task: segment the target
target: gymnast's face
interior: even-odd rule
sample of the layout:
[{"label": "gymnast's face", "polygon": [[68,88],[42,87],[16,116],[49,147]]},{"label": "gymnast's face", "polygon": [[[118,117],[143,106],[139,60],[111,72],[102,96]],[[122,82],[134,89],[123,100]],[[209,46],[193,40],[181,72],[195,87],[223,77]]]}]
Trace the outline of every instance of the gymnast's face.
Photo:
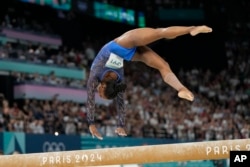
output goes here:
[{"label": "gymnast's face", "polygon": [[106,84],[105,83],[101,83],[97,86],[97,90],[100,97],[104,99],[107,99],[104,94],[105,88],[106,88]]}]

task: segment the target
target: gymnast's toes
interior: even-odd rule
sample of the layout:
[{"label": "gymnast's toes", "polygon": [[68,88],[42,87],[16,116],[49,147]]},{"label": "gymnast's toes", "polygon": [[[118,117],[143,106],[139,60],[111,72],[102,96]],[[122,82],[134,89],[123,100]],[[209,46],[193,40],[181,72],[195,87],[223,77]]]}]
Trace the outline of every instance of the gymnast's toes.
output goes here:
[{"label": "gymnast's toes", "polygon": [[194,99],[194,96],[189,90],[185,88],[185,89],[180,90],[178,93],[178,97],[181,98],[191,101],[195,100]]}]

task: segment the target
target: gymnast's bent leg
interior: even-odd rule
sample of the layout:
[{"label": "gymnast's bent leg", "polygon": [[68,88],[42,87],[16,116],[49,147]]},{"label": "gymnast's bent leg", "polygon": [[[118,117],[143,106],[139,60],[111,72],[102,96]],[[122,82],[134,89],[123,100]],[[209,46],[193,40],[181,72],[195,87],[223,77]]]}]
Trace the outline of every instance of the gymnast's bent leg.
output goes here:
[{"label": "gymnast's bent leg", "polygon": [[178,95],[179,97],[187,100],[192,101],[194,100],[194,95],[183,85],[172,71],[168,63],[169,62],[167,62],[155,52],[153,50],[146,46],[140,46],[142,47],[138,47],[136,52],[132,60],[133,61],[139,61],[144,63],[149,66],[158,70],[159,70],[164,81],[166,83],[178,91]]}]

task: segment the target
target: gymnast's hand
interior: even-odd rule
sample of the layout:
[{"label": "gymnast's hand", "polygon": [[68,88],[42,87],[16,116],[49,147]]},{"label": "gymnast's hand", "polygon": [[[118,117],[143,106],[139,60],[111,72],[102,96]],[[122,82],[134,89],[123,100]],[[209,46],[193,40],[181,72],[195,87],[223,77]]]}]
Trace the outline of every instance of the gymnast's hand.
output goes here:
[{"label": "gymnast's hand", "polygon": [[93,124],[89,126],[90,133],[91,133],[93,138],[96,137],[100,140],[104,139],[103,138],[102,136],[98,131],[95,125]]},{"label": "gymnast's hand", "polygon": [[116,127],[115,133],[119,135],[120,136],[127,136],[127,134],[124,129],[125,128],[119,127],[117,129]]}]

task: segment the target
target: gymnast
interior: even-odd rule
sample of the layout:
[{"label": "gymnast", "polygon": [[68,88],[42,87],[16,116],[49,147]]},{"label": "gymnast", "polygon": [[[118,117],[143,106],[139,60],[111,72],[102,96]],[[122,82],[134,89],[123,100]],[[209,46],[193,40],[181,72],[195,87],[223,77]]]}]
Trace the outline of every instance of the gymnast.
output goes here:
[{"label": "gymnast", "polygon": [[192,92],[182,84],[172,70],[167,62],[155,52],[146,45],[161,39],[173,39],[179,36],[189,34],[194,36],[200,33],[211,33],[213,29],[205,25],[200,26],[172,26],[164,28],[138,28],[130,30],[118,37],[105,44],[101,49],[95,58],[91,66],[87,84],[87,118],[90,132],[93,137],[97,137],[99,139],[103,139],[102,135],[98,131],[95,125],[95,121],[94,117],[95,113],[95,94],[96,90],[101,98],[108,99],[114,99],[116,103],[119,120],[115,132],[120,136],[126,136],[125,125],[125,116],[126,112],[124,108],[124,98],[123,96],[127,85],[124,82],[124,65],[123,67],[124,60],[129,61],[137,61],[145,63],[146,65],[159,71],[164,82],[177,91],[178,97],[190,101],[194,101],[194,96]]}]

